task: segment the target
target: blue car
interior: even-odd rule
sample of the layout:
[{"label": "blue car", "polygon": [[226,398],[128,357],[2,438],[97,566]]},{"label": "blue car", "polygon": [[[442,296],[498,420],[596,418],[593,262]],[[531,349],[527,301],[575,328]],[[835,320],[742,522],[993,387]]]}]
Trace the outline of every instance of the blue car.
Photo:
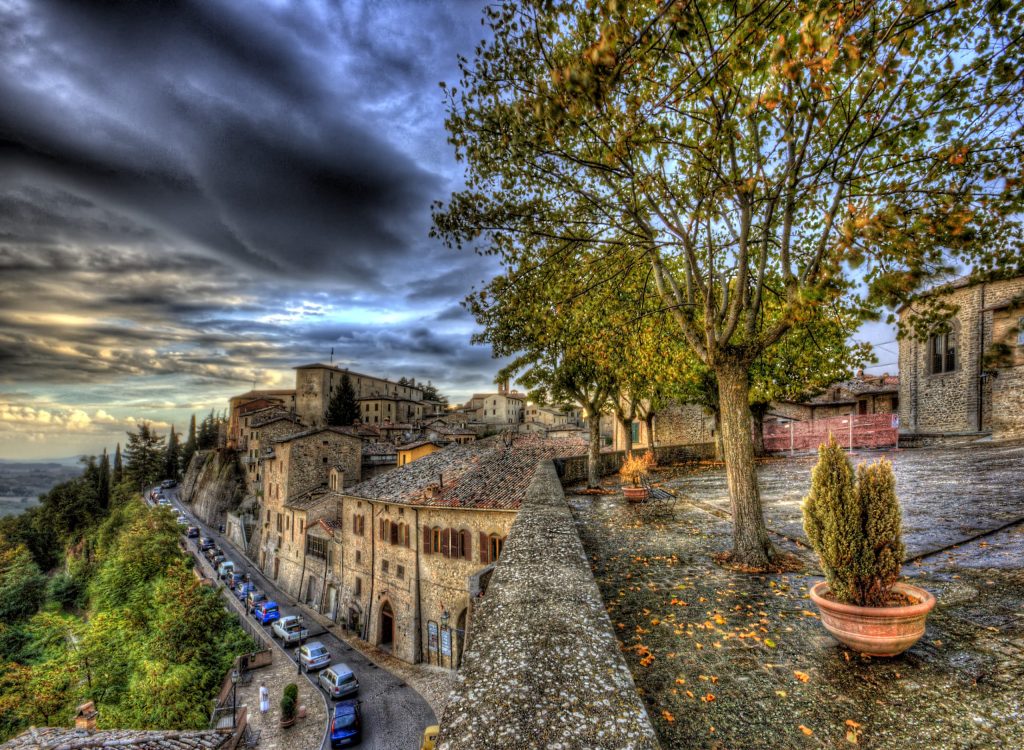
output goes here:
[{"label": "blue car", "polygon": [[344,700],[335,705],[330,727],[331,748],[333,748],[360,743],[362,730],[361,713],[358,700]]},{"label": "blue car", "polygon": [[254,617],[263,625],[269,624],[280,618],[279,608],[277,603],[272,601],[263,601],[258,604],[253,611]]}]

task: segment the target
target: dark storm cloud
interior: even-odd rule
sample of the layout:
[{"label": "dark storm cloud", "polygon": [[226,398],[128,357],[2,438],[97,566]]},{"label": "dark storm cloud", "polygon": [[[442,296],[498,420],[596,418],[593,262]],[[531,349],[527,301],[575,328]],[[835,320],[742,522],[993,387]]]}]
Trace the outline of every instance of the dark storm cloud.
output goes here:
[{"label": "dark storm cloud", "polygon": [[[356,32],[344,20],[356,14],[370,37],[374,8],[350,4],[345,16],[337,17],[311,4],[271,10],[205,0],[193,3],[31,3],[5,18],[0,53],[14,64],[0,86],[0,167],[5,178],[18,178],[32,187],[1,205],[36,227],[79,216],[83,237],[120,229],[120,237],[157,233],[260,270],[279,269],[294,277],[327,273],[361,285],[380,283],[384,264],[423,244],[425,206],[443,190],[443,180],[388,139],[389,131],[364,116],[366,106],[380,104],[356,86],[379,85],[392,97],[407,96],[427,70],[408,49],[409,37],[387,36],[346,51],[354,62],[346,69],[338,44],[356,40]],[[52,199],[56,191],[90,196],[68,213]],[[454,49],[434,40],[426,52],[454,57]],[[405,22],[416,29],[415,5],[405,7]],[[131,228],[114,225],[134,216]],[[342,41],[331,30],[345,30]]]}]

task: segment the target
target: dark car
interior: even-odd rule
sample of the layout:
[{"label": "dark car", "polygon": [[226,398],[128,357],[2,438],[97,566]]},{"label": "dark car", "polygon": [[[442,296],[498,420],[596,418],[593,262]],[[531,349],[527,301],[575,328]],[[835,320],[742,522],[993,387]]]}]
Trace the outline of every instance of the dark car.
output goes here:
[{"label": "dark car", "polygon": [[200,533],[199,527],[194,526],[188,526],[186,534],[188,538],[198,538]]},{"label": "dark car", "polygon": [[245,601],[247,609],[250,613],[260,602],[268,600],[265,593],[254,588],[249,590],[245,597]]},{"label": "dark car", "polygon": [[255,585],[250,582],[246,581],[235,587],[234,594],[239,601],[245,601],[250,591],[255,590]]},{"label": "dark car", "polygon": [[172,488],[176,486],[177,482],[172,479],[167,479],[160,483],[162,488]]},{"label": "dark car", "polygon": [[331,748],[341,747],[356,744],[361,741],[362,726],[360,702],[356,700],[344,700],[335,705],[330,727]]},{"label": "dark car", "polygon": [[233,572],[226,580],[228,587],[233,591],[245,583],[245,575],[238,572]]},{"label": "dark car", "polygon": [[212,549],[216,546],[214,541],[208,537],[201,537],[199,541],[199,549],[204,552]]}]

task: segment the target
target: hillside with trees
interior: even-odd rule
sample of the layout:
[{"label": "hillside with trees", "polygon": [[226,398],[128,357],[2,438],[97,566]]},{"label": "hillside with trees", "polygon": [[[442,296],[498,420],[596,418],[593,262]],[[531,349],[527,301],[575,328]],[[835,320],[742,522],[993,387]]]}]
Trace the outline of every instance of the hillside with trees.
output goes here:
[{"label": "hillside with trees", "polygon": [[108,456],[87,460],[81,477],[62,483],[40,498],[40,505],[21,515],[0,519],[0,742],[31,726],[71,725],[75,707],[86,700],[96,701],[101,727],[152,728],[205,728],[212,700],[234,656],[254,646],[224,607],[215,590],[200,583],[192,571],[192,559],[179,548],[180,528],[169,510],[149,507],[138,498],[138,485],[158,480],[168,464],[162,437],[158,439],[146,425],[130,435],[124,454],[123,481],[114,483]]}]

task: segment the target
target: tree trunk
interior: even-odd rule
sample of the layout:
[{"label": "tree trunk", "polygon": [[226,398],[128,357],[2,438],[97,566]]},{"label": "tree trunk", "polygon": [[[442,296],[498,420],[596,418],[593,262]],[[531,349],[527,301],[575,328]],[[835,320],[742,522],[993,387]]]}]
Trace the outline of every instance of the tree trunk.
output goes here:
[{"label": "tree trunk", "polygon": [[649,447],[653,449],[657,446],[655,428],[655,416],[654,412],[648,412],[645,417],[645,421],[647,426],[647,430]]},{"label": "tree trunk", "polygon": [[590,409],[589,424],[589,428],[588,465],[587,469],[588,475],[587,483],[589,488],[594,489],[598,488],[600,484],[600,444],[601,440],[600,429],[600,413]]},{"label": "tree trunk", "polygon": [[722,427],[722,422],[720,410],[716,409],[712,412],[715,426],[714,445],[714,458],[718,461],[724,461],[724,449]]},{"label": "tree trunk", "polygon": [[632,425],[634,420],[628,417],[621,417],[619,420],[624,433],[624,449],[626,458],[633,455]]},{"label": "tree trunk", "polygon": [[754,455],[760,457],[767,455],[764,442],[764,417],[767,411],[768,405],[759,403],[751,405],[750,409],[753,423],[752,435],[753,439]]},{"label": "tree trunk", "polygon": [[751,425],[751,415],[748,401],[749,395],[748,369],[744,363],[729,359],[716,365],[715,372],[719,387],[722,441],[733,522],[733,561],[754,568],[766,568],[775,554],[767,534],[757,481]]}]

